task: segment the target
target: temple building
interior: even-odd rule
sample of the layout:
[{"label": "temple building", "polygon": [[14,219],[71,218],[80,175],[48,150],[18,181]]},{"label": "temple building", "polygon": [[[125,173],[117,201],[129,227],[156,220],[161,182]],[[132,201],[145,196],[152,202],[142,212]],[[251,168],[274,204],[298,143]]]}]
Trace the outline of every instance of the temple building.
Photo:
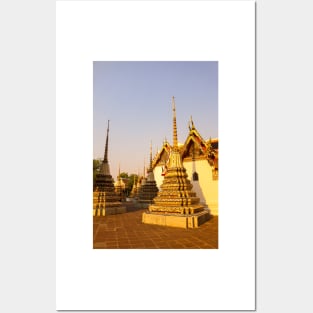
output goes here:
[{"label": "temple building", "polygon": [[[150,165],[147,171],[147,177],[144,176],[142,180],[141,185],[138,192],[138,206],[142,208],[147,208],[149,204],[151,204],[153,199],[156,197],[158,190],[154,176],[153,170],[152,167],[152,144],[150,147]],[[144,168],[144,172],[145,174],[145,170]]]},{"label": "temple building", "polygon": [[108,123],[106,140],[104,158],[101,165],[99,173],[96,174],[95,184],[93,194],[93,216],[104,216],[113,214],[124,213],[126,212],[126,207],[121,205],[120,197],[116,193],[114,189],[113,180],[110,171],[108,159],[108,149],[109,127],[109,120]]},{"label": "temple building", "polygon": [[[189,133],[184,143],[185,144],[178,144],[178,148],[181,156],[184,168],[185,168],[193,186],[193,189],[199,198],[201,203],[209,208],[212,215],[218,215],[218,139],[212,139],[204,140],[196,128],[192,119],[192,117],[189,124]],[[152,167],[158,188],[162,184],[168,165],[170,152],[172,148],[168,141],[165,140],[161,149],[156,154],[152,163]]]},{"label": "temple building", "polygon": [[147,211],[142,214],[142,223],[174,227],[187,228],[195,228],[206,222],[210,217],[209,211],[204,205],[200,203],[200,200],[193,188],[192,184],[188,178],[187,172],[183,165],[181,153],[178,145],[176,119],[176,110],[174,98],[172,98],[173,120],[173,145],[168,153],[168,158],[164,165],[164,169],[166,169],[166,174],[164,171],[164,180],[160,187],[160,190],[149,207]]}]

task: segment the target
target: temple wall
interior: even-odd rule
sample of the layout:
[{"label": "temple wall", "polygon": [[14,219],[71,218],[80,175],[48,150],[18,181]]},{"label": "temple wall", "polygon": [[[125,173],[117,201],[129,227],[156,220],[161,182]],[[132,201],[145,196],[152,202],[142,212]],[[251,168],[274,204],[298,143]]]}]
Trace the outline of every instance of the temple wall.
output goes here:
[{"label": "temple wall", "polygon": [[163,178],[165,178],[161,175],[162,171],[162,166],[156,166],[153,171],[154,173],[155,180],[157,184],[158,189],[159,188],[163,181]]},{"label": "temple wall", "polygon": [[[183,162],[183,164],[187,171],[188,177],[192,184],[194,190],[199,198],[201,203],[206,204],[209,208],[212,215],[218,215],[218,180],[213,180],[212,175],[212,169],[207,160],[198,160],[194,162],[189,161]],[[158,187],[159,188],[163,181],[162,170],[162,166],[156,166],[154,170],[155,179]],[[195,170],[198,174],[198,181],[192,181],[192,175]]]}]

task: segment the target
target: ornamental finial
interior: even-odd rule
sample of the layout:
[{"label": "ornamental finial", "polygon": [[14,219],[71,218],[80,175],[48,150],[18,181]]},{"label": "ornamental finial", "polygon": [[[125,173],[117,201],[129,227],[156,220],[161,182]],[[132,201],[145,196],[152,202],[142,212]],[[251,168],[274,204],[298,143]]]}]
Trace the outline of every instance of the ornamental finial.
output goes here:
[{"label": "ornamental finial", "polygon": [[176,110],[174,96],[172,98],[173,119],[173,145],[174,149],[178,147],[177,134],[176,117]]}]

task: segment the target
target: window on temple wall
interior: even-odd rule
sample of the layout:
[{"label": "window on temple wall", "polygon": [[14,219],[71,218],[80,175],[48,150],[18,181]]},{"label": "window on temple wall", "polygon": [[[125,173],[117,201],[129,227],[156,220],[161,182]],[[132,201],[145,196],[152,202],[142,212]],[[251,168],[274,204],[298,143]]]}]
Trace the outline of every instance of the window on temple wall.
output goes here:
[{"label": "window on temple wall", "polygon": [[197,171],[196,173],[195,171],[193,174],[193,181],[198,181],[199,180],[198,175]]}]

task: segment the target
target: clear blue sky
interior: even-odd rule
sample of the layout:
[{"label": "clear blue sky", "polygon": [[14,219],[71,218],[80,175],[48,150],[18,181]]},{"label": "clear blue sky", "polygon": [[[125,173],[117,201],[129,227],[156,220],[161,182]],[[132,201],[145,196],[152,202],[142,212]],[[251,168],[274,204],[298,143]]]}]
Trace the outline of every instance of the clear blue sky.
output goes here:
[{"label": "clear blue sky", "polygon": [[93,105],[93,130],[94,158],[103,157],[107,125],[107,120],[110,119],[109,154],[109,162],[112,176],[116,180],[119,163],[121,167],[121,172],[136,173],[143,173],[144,161],[149,164],[149,156],[150,142],[152,141],[153,156],[157,148],[160,149],[165,137],[172,145],[172,114],[171,97],[175,97],[177,117],[178,141],[183,144],[188,135],[188,122],[192,114],[195,126],[204,139],[214,138],[218,137],[218,62],[202,62],[198,61],[190,62],[119,62],[95,61],[93,67],[93,90],[94,94]]}]

